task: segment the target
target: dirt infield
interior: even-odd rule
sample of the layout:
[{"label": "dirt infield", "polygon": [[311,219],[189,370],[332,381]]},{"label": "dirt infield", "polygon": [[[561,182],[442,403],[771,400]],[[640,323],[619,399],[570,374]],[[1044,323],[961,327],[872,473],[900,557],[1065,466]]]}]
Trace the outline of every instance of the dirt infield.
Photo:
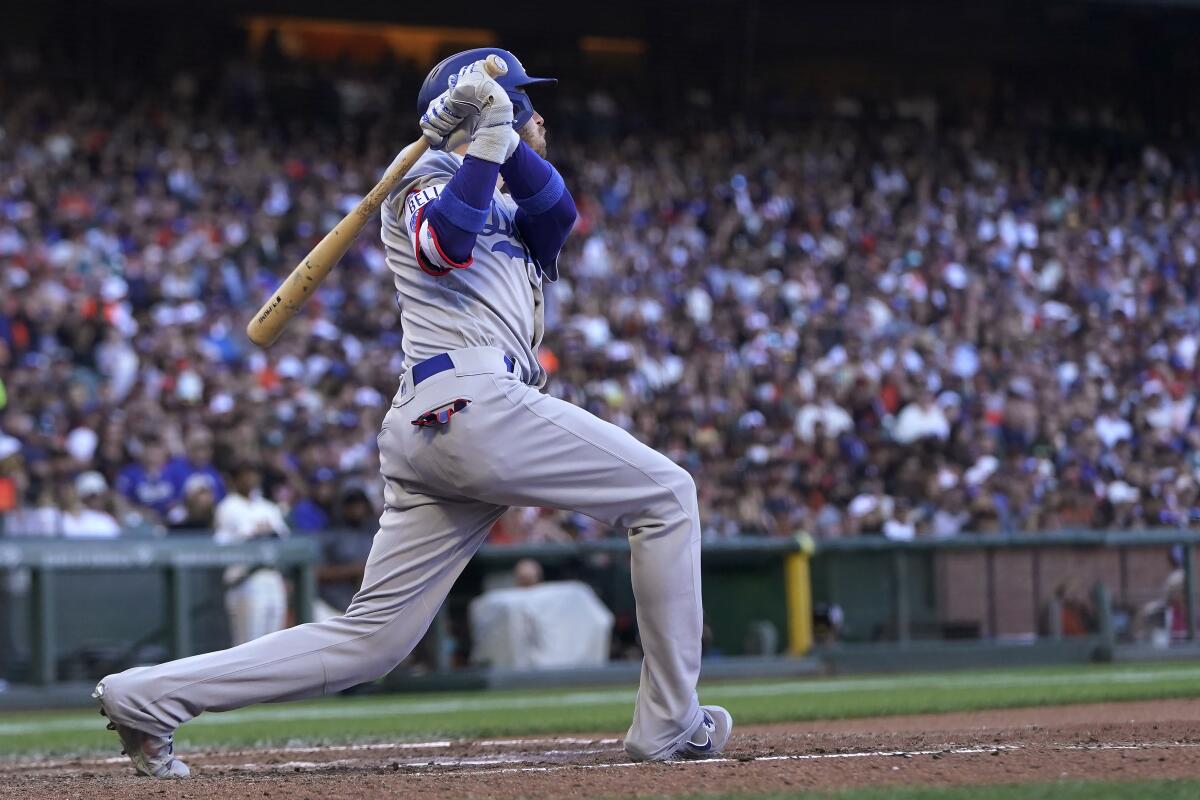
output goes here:
[{"label": "dirt infield", "polygon": [[1090,779],[1134,780],[1200,776],[1200,700],[1172,700],[764,726],[740,726],[724,758],[671,764],[630,764],[617,738],[573,737],[471,741],[460,740],[182,753],[196,776],[190,781],[156,782],[131,776],[125,758],[0,762],[0,798],[202,798],[206,800],[258,797],[315,799],[397,797],[506,799],[524,797],[555,798],[618,797],[724,792],[751,793],[877,785],[952,785]]}]

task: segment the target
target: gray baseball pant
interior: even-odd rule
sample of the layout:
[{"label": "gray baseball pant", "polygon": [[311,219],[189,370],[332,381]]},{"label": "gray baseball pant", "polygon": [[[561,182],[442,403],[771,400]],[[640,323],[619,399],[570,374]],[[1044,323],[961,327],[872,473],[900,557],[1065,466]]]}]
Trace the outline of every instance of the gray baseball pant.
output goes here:
[{"label": "gray baseball pant", "polygon": [[[644,655],[639,692],[624,748],[636,760],[669,756],[701,721],[696,692],[701,646],[700,531],[695,484],[687,472],[623,430],[571,404],[539,392],[508,372],[501,350],[485,347],[452,351],[455,368],[432,376],[413,387],[406,371],[378,437],[386,504],[365,570],[363,584],[344,616],[280,631],[230,649],[129,670],[103,679],[107,703],[114,721],[162,737],[200,713],[330,694],[383,676],[396,667],[419,642],[461,571],[484,541],[492,524],[508,506],[535,506],[574,510],[628,530],[639,631]],[[459,397],[472,401],[444,425],[417,427],[410,421]]]}]

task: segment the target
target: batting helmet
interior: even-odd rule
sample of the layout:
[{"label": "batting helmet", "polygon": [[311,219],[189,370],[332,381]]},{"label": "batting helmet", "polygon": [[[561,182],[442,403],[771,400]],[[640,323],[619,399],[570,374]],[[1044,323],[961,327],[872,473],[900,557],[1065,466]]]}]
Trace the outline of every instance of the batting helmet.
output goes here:
[{"label": "batting helmet", "polygon": [[507,50],[488,47],[460,52],[445,59],[435,66],[425,79],[418,96],[418,112],[425,112],[430,102],[448,89],[450,76],[455,75],[465,66],[494,54],[503,59],[507,64],[508,72],[496,80],[506,91],[512,102],[514,115],[514,127],[519,129],[533,116],[534,108],[524,88],[531,85],[557,83],[556,79],[529,76],[516,56]]}]

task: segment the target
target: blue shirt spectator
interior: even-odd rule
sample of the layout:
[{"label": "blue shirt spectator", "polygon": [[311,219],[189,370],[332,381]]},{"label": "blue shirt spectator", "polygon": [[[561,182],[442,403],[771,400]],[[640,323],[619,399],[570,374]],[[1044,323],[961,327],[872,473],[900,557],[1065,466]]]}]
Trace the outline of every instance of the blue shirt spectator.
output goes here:
[{"label": "blue shirt spectator", "polygon": [[162,522],[180,493],[166,474],[166,449],[159,439],[150,438],[142,440],[137,460],[121,469],[116,482],[116,490],[139,509],[151,511],[153,521]]}]

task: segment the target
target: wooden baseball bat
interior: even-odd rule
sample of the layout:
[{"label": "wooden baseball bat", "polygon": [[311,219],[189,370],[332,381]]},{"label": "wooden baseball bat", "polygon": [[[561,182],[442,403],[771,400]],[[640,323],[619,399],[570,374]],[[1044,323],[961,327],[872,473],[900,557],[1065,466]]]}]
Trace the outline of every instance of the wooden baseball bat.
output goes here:
[{"label": "wooden baseball bat", "polygon": [[[278,339],[285,327],[347,251],[368,220],[376,214],[385,199],[397,186],[428,147],[427,139],[421,137],[405,148],[401,157],[354,209],[332,228],[280,285],[249,322],[246,331],[248,338],[261,347],[268,347]],[[508,68],[504,60],[493,54],[486,59],[485,70],[493,78],[507,74]]]}]

